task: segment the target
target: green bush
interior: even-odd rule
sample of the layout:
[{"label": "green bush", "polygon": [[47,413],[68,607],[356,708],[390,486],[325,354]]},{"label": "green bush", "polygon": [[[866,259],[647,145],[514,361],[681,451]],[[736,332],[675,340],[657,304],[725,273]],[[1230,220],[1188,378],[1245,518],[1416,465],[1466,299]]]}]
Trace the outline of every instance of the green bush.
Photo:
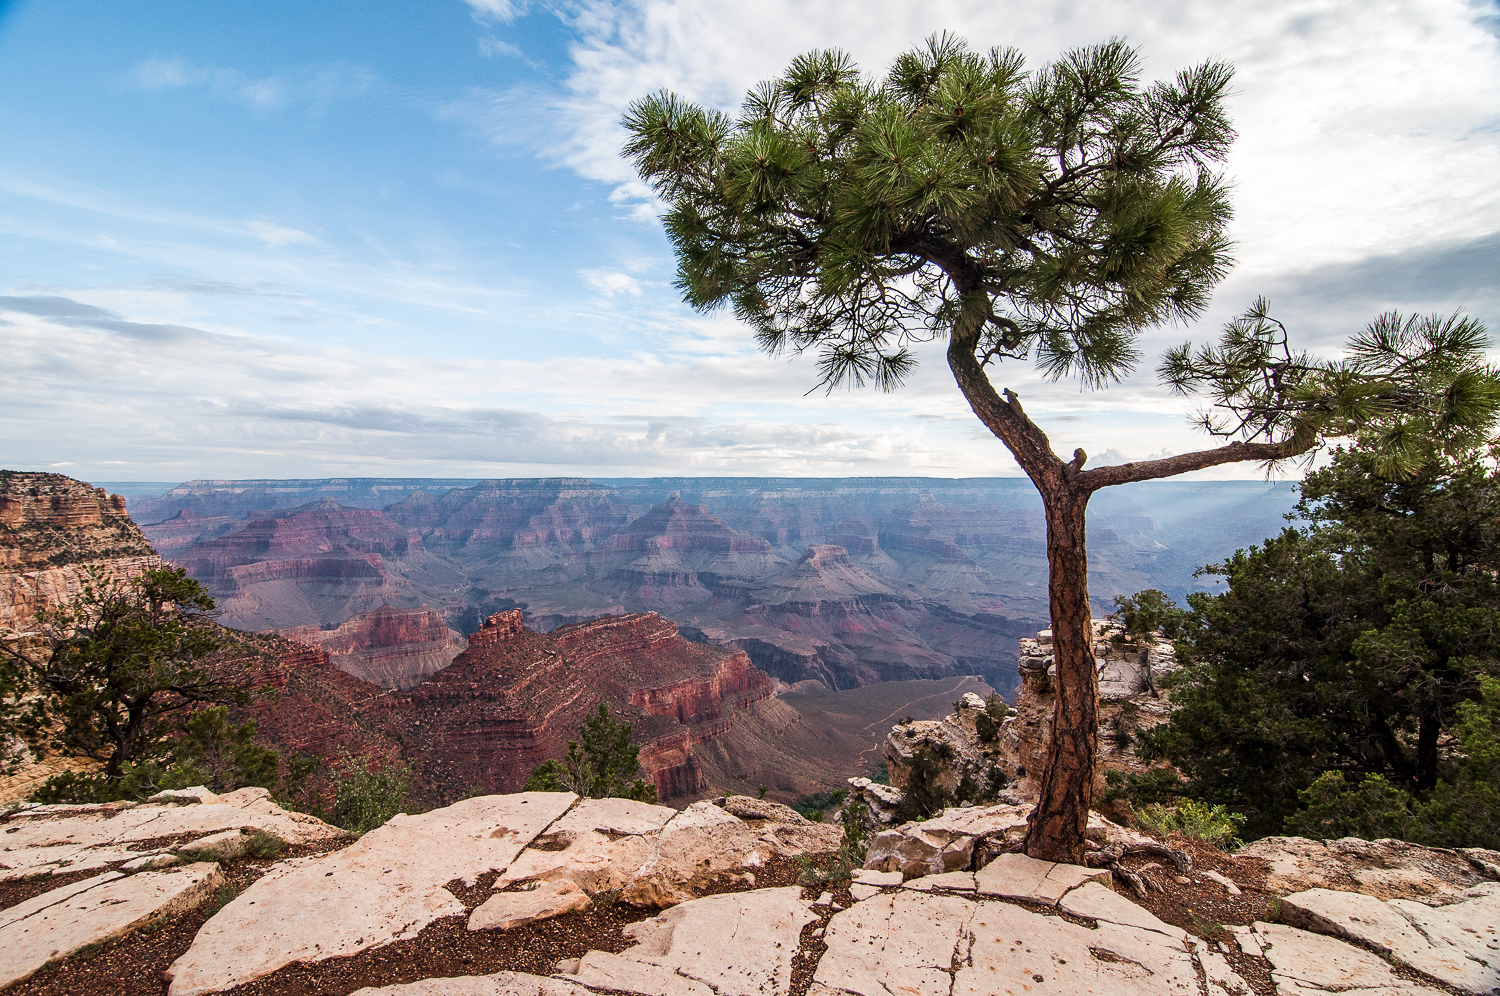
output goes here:
[{"label": "green bush", "polygon": [[1146,589],[1132,596],[1114,596],[1115,611],[1108,618],[1119,626],[1121,631],[1112,638],[1115,643],[1128,642],[1150,644],[1156,643],[1158,635],[1175,641],[1181,634],[1189,614],[1162,591],[1155,589]]},{"label": "green bush", "polygon": [[411,776],[409,766],[403,763],[391,764],[370,771],[362,760],[345,755],[343,761],[344,774],[334,778],[335,798],[329,820],[334,825],[356,834],[363,834],[380,826],[402,811],[409,795]]},{"label": "green bush", "polygon": [[1220,847],[1228,847],[1233,841],[1246,820],[1242,814],[1227,812],[1223,805],[1210,805],[1194,800],[1185,799],[1170,807],[1160,804],[1148,804],[1132,812],[1136,821],[1143,829],[1166,836],[1175,833]]},{"label": "green bush", "polygon": [[954,796],[939,783],[938,777],[945,763],[952,760],[952,749],[947,743],[941,743],[920,747],[913,752],[910,770],[901,801],[896,805],[894,818],[897,823],[925,820],[935,815],[954,802]]},{"label": "green bush", "polygon": [[579,741],[569,741],[567,753],[563,759],[550,759],[533,769],[522,791],[571,791],[588,798],[617,797],[652,803],[658,802],[656,787],[640,778],[639,747],[631,743],[633,724],[620,723],[610,718],[608,706],[601,702],[596,712],[579,728]]}]

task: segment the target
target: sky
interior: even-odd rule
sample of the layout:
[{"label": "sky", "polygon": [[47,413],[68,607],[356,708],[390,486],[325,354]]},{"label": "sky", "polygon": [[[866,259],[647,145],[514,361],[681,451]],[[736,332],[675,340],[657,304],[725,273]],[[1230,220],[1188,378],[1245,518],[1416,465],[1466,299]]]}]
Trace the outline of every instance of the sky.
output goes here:
[{"label": "sky", "polygon": [[[1199,322],[1147,332],[1139,371],[1104,392],[1046,381],[1028,365],[1006,365],[994,379],[1019,393],[1060,454],[1082,445],[1098,464],[1209,446],[1186,420],[1193,406],[1154,383],[1155,356],[1183,339],[1202,341],[1262,293],[1301,344],[1326,356],[1380,311],[1467,311],[1500,333],[1500,4],[1495,0],[1262,0],[1254,5],[1181,0],[698,2],[687,0],[527,0],[112,2],[0,0],[0,466],[107,481],[350,476],[1005,476],[1020,470],[965,406],[935,345],[924,349],[914,378],[896,393],[818,391],[812,359],[765,356],[729,313],[696,314],[673,290],[674,263],[653,202],[620,154],[620,116],[630,101],[661,88],[733,112],[747,89],[811,47],[842,47],[871,75],[934,31],[953,30],[979,47],[1015,45],[1038,67],[1069,49],[1118,36],[1139,47],[1148,79],[1215,57],[1235,64],[1234,269]],[[1257,467],[1229,467],[1216,476],[1256,476]]]}]

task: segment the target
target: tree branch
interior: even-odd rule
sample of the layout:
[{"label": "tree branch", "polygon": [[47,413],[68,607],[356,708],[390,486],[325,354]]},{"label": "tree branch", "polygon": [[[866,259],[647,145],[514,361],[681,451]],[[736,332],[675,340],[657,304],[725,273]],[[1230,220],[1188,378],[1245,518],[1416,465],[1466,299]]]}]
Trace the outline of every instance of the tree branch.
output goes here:
[{"label": "tree branch", "polygon": [[1256,461],[1268,462],[1296,457],[1312,449],[1315,444],[1298,446],[1289,441],[1278,443],[1248,443],[1237,441],[1222,447],[1159,459],[1099,468],[1081,472],[1073,482],[1092,491],[1110,486],[1169,477],[1193,471],[1235,462]]}]

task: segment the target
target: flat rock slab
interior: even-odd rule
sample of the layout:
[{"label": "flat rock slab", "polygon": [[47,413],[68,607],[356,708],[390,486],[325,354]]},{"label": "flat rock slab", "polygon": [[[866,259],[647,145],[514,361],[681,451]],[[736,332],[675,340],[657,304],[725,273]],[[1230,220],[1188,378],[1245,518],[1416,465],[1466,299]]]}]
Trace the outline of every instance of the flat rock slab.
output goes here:
[{"label": "flat rock slab", "polygon": [[294,844],[332,843],[346,838],[348,833],[306,814],[290,812],[273,805],[264,789],[244,789],[221,796],[189,789],[190,797],[213,801],[185,804],[114,804],[79,806],[26,806],[11,814],[0,837],[0,881],[98,869],[156,852],[154,848],[138,849],[139,843],[165,837],[189,837],[200,839],[223,832],[250,829],[262,829]]},{"label": "flat rock slab", "polygon": [[1307,996],[1329,992],[1370,994],[1387,992],[1404,996],[1438,996],[1438,990],[1401,980],[1380,957],[1338,939],[1284,925],[1256,922],[1253,928],[1265,957],[1271,963],[1273,979],[1281,996]]},{"label": "flat rock slab", "polygon": [[61,959],[86,946],[113,939],[147,923],[153,918],[193,907],[213,897],[224,881],[217,863],[200,863],[158,872],[145,872],[130,876],[107,874],[57,889],[4,911],[8,919],[0,929],[0,987],[28,977],[52,960]]},{"label": "flat rock slab", "polygon": [[1289,925],[1354,941],[1387,954],[1399,962],[1456,987],[1486,995],[1500,986],[1500,886],[1486,885],[1472,890],[1475,894],[1450,905],[1435,907],[1407,900],[1383,901],[1363,894],[1314,889],[1284,897],[1279,918]]},{"label": "flat rock slab", "polygon": [[906,881],[903,887],[919,891],[929,891],[936,890],[943,891],[974,892],[976,888],[974,873],[964,872],[949,872],[935,875],[929,875]]},{"label": "flat rock slab", "polygon": [[1351,837],[1324,842],[1298,837],[1279,836],[1261,839],[1237,851],[1235,856],[1261,859],[1267,863],[1266,889],[1283,895],[1318,888],[1361,893],[1379,898],[1453,898],[1485,880],[1483,859],[1472,853],[1433,849],[1393,839],[1369,841]]},{"label": "flat rock slab", "polygon": [[468,926],[469,931],[494,930],[505,930],[575,911],[588,909],[591,903],[589,896],[572,880],[562,879],[557,881],[538,883],[536,887],[527,890],[496,893],[469,915]]},{"label": "flat rock slab", "polygon": [[904,876],[899,872],[886,872],[868,869],[861,869],[853,871],[852,880],[858,883],[875,886],[879,888],[902,885]]},{"label": "flat rock slab", "polygon": [[645,835],[658,832],[673,818],[678,815],[678,811],[672,808],[619,798],[584,799],[549,829],[553,833],[572,833],[588,831],[599,831],[617,834]]},{"label": "flat rock slab", "polygon": [[1156,931],[1180,941],[1186,941],[1186,932],[1177,927],[1167,924],[1145,909],[1098,883],[1091,881],[1066,894],[1058,904],[1059,908],[1067,912],[1104,922]]},{"label": "flat rock slab", "polygon": [[980,894],[1050,905],[1054,905],[1069,892],[1090,881],[1108,882],[1111,874],[1108,869],[1094,869],[1039,860],[1019,853],[1007,853],[998,856],[975,874],[976,891]]},{"label": "flat rock slab", "polygon": [[792,960],[797,952],[802,928],[816,918],[800,898],[801,889],[795,886],[705,897],[681,904],[649,920],[625,927],[624,934],[639,943],[619,955],[593,950],[583,957],[572,980],[591,987],[646,994],[681,994],[685,996],[776,996],[790,992]]},{"label": "flat rock slab", "polygon": [[414,936],[439,917],[466,915],[464,905],[443,886],[456,878],[471,886],[486,872],[506,869],[522,850],[578,801],[572,793],[531,793],[474,798],[418,816],[399,815],[344,850],[324,856],[287,861],[274,867],[205,924],[189,948],[168,970],[171,996],[216,992],[260,978],[288,965],[347,955]]},{"label": "flat rock slab", "polygon": [[593,996],[589,991],[575,984],[556,979],[514,972],[500,972],[493,975],[427,979],[411,983],[376,988],[368,987],[357,990],[350,996]]},{"label": "flat rock slab", "polygon": [[1092,929],[1003,902],[978,901],[952,894],[904,890],[875,897],[831,918],[825,936],[828,949],[820,961],[810,994],[852,993],[861,996],[947,996],[951,994],[1095,994],[1099,996],[1195,996],[1199,993],[1197,966],[1183,942],[1158,931],[1107,923]]}]

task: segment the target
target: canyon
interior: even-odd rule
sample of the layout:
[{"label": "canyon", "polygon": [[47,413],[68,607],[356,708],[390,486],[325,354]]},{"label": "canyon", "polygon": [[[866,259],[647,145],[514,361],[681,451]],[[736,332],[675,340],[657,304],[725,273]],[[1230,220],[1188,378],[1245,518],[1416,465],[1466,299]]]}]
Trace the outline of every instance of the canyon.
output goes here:
[{"label": "canyon", "polygon": [[[252,629],[330,628],[381,608],[435,610],[457,634],[473,634],[494,612],[520,608],[528,625],[542,632],[603,615],[655,612],[676,622],[686,637],[744,651],[756,665],[787,685],[813,680],[836,690],[882,682],[977,675],[1007,694],[1016,688],[1016,640],[1046,626],[1046,564],[1041,506],[1025,480],[833,479],[555,479],[481,481],[376,480],[189,482],[156,497],[131,498],[131,511],[164,555],[188,568],[217,594],[226,624]],[[1118,489],[1097,496],[1090,511],[1091,586],[1097,613],[1108,612],[1112,595],[1156,586],[1177,597],[1202,585],[1194,569],[1278,531],[1295,498],[1288,485],[1247,482],[1166,482]]]}]

